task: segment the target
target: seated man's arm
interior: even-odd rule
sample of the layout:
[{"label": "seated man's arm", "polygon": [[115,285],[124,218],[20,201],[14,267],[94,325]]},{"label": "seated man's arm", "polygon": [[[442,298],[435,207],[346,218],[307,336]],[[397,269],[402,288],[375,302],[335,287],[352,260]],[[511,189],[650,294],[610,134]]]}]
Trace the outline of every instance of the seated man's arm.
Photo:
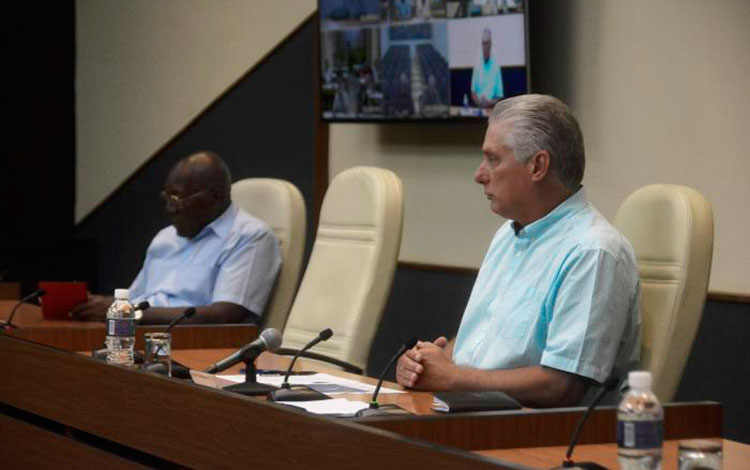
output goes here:
[{"label": "seated man's arm", "polygon": [[589,384],[595,381],[603,383],[612,372],[618,350],[633,344],[633,325],[637,324],[637,316],[630,318],[638,301],[637,277],[629,263],[620,263],[607,253],[591,250],[587,250],[571,260],[557,295],[555,306],[540,364],[512,369],[486,370],[456,365],[451,356],[440,344],[420,342],[399,364],[406,370],[399,375],[399,383],[405,386],[434,391],[451,390],[502,390],[524,405],[538,407],[564,406],[578,403],[585,393]]},{"label": "seated man's arm", "polygon": [[[228,302],[217,302],[210,305],[196,307],[196,315],[185,319],[180,323],[239,323],[246,320],[249,310],[239,305]],[[106,319],[106,312],[114,300],[112,296],[90,295],[87,302],[76,306],[71,312],[71,317],[76,320],[87,321],[102,321]],[[182,314],[187,307],[152,307],[144,311],[140,324],[167,324]]]},{"label": "seated man's arm", "polygon": [[[210,305],[196,307],[196,314],[189,318],[184,319],[180,324],[209,324],[232,323],[239,323],[244,322],[248,315],[249,311],[245,308],[239,305],[228,302],[217,302]],[[145,311],[140,322],[142,324],[168,324],[183,313],[187,307],[155,307]]]},{"label": "seated man's arm", "polygon": [[416,347],[405,354],[399,362],[397,370],[397,380],[401,385],[421,390],[439,391],[482,390],[501,390],[524,405],[534,407],[558,407],[578,404],[586,391],[590,381],[586,378],[544,366],[539,366],[502,370],[485,370],[459,366],[454,363],[451,358],[454,340],[446,344],[440,342],[446,338],[440,337],[434,343],[420,342]]}]

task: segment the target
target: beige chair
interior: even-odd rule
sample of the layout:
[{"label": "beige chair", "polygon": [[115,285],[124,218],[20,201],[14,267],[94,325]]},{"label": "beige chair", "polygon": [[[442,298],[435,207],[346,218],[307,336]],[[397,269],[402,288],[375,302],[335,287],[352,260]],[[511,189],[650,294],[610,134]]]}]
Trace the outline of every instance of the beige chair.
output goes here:
[{"label": "beige chair", "polygon": [[656,184],[641,188],[627,198],[616,214],[615,225],[631,242],[638,260],[642,295],[641,309],[643,325],[642,334],[641,369],[651,371],[654,378],[653,390],[663,402],[671,401],[677,388],[701,318],[707,290],[713,250],[713,217],[709,202],[696,190],[683,186],[663,184]]},{"label": "beige chair", "polygon": [[304,251],[306,224],[306,212],[302,195],[296,186],[286,180],[267,178],[248,178],[236,182],[232,185],[231,192],[233,202],[242,209],[263,221],[271,228],[279,241],[282,263],[274,288],[270,296],[261,323],[266,327],[272,327],[283,331],[298,284]]},{"label": "beige chair", "polygon": [[318,344],[307,357],[322,355],[348,370],[360,372],[365,368],[371,344],[389,294],[399,251],[403,218],[403,199],[400,179],[391,171],[372,167],[355,167],[339,173],[331,182],[323,202],[315,241],[310,258],[283,334],[283,348],[287,354],[290,349],[300,349],[325,328],[332,328],[334,335],[328,341]]}]

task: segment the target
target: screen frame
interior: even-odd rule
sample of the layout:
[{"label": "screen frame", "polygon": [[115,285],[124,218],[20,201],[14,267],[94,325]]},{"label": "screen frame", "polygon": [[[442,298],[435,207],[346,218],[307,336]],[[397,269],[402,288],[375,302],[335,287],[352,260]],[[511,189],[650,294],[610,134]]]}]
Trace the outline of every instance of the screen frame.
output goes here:
[{"label": "screen frame", "polygon": [[[487,117],[486,113],[479,116],[451,116],[439,118],[428,118],[423,116],[407,118],[386,117],[380,118],[365,117],[367,118],[326,117],[322,105],[323,69],[322,64],[323,50],[322,52],[323,42],[321,26],[321,3],[326,0],[316,0],[317,11],[315,16],[317,41],[317,76],[315,81],[318,100],[321,104],[318,118],[325,123],[364,124],[408,124],[413,123],[420,124],[431,123],[440,124],[444,123],[449,124],[473,124],[486,122]],[[531,86],[531,81],[530,43],[529,21],[531,0],[524,0],[524,27],[526,82],[526,94],[533,93]],[[507,99],[503,97],[500,101]]]}]

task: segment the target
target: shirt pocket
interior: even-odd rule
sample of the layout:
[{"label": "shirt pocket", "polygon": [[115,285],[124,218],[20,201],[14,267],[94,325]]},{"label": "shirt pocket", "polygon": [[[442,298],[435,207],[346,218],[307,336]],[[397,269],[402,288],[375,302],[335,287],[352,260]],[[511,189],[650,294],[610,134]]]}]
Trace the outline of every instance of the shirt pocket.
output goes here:
[{"label": "shirt pocket", "polygon": [[516,300],[511,302],[500,323],[499,328],[499,338],[507,340],[519,340],[526,339],[529,335],[530,329],[540,315],[541,303],[536,297],[536,292],[534,288],[529,288],[524,292]]}]

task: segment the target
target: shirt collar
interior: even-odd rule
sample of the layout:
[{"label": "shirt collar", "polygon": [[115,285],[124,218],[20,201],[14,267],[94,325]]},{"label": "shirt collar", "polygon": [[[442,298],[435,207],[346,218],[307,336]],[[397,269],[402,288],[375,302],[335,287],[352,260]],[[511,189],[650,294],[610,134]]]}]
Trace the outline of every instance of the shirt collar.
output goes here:
[{"label": "shirt collar", "polygon": [[582,187],[566,199],[545,216],[520,229],[517,229],[518,225],[514,221],[512,226],[515,232],[517,237],[523,237],[536,238],[540,236],[558,221],[585,208],[588,204],[585,189]]},{"label": "shirt collar", "polygon": [[197,236],[192,239],[197,240],[207,235],[207,233],[212,232],[223,239],[227,238],[232,227],[235,216],[239,209],[231,202],[227,209],[220,215],[201,230]]}]

